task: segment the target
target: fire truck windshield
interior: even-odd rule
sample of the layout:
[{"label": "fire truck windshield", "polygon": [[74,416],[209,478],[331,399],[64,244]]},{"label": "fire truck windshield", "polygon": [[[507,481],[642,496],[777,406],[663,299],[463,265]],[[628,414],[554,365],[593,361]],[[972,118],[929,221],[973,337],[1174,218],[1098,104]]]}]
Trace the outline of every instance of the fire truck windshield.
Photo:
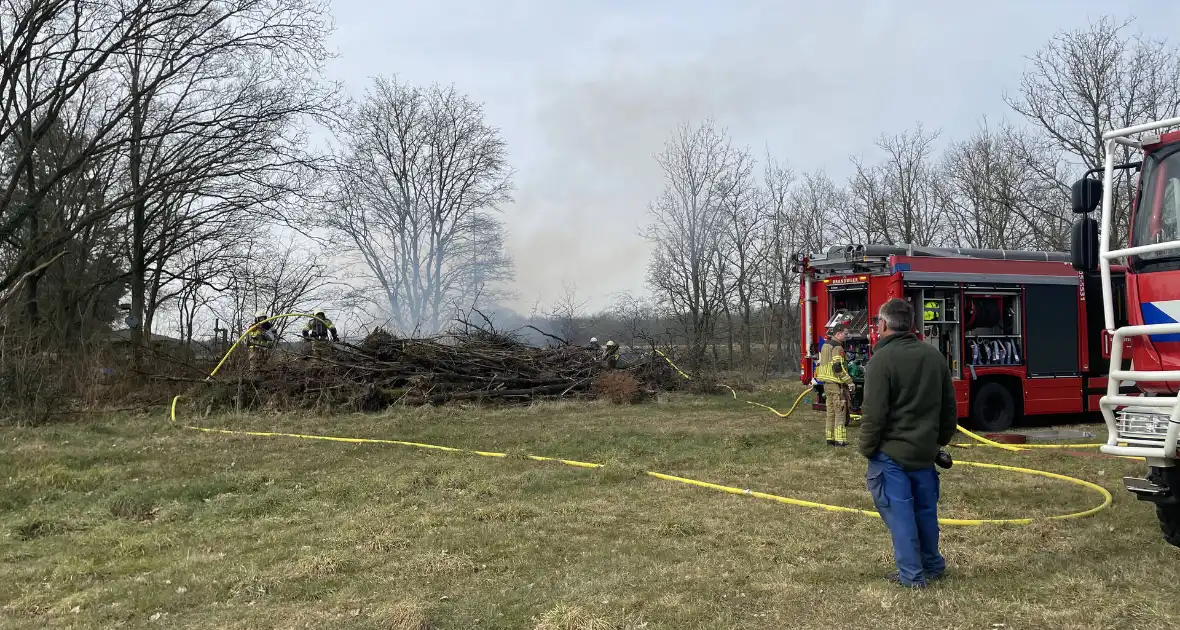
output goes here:
[{"label": "fire truck windshield", "polygon": [[[1136,207],[1130,245],[1136,246],[1162,242],[1180,240],[1180,145],[1175,145],[1149,154],[1145,157],[1140,178],[1140,198]],[[1176,249],[1147,253],[1132,257],[1131,264],[1136,271],[1180,267],[1180,246]]]}]

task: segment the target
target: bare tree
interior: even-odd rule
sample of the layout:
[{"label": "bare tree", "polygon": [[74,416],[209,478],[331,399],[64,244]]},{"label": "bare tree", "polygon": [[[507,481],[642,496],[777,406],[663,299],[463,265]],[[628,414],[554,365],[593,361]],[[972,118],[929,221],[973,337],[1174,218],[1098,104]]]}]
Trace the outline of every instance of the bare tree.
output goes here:
[{"label": "bare tree", "polygon": [[[322,252],[309,249],[306,243],[296,239],[275,242],[268,240],[248,244],[238,259],[238,265],[228,271],[224,281],[226,285],[212,309],[213,315],[222,321],[234,323],[234,335],[240,335],[247,328],[255,312],[264,312],[270,315],[313,311],[335,301],[341,292],[342,286],[334,277]],[[276,329],[281,333],[295,322],[289,318],[276,320]]]},{"label": "bare tree", "polygon": [[[1060,32],[1043,48],[1030,58],[1031,66],[1023,75],[1018,94],[1005,97],[1009,105],[1043,134],[1049,146],[1070,156],[1086,169],[1100,167],[1105,159],[1105,148],[1101,135],[1108,130],[1180,115],[1180,52],[1170,44],[1126,32],[1130,22],[1103,17],[1084,28]],[[1128,170],[1117,173],[1114,197],[1114,231],[1124,243],[1127,236],[1134,174]],[[1046,183],[1068,190],[1069,181],[1057,178],[1079,174],[1053,168],[1043,174]],[[1121,147],[1116,158],[1121,161],[1134,160],[1129,149]]]},{"label": "bare tree", "polygon": [[214,277],[212,266],[206,263],[206,258],[199,252],[190,250],[187,257],[191,257],[192,263],[189,267],[188,277],[176,293],[175,300],[179,338],[184,342],[185,346],[191,348],[197,337],[196,331],[202,311],[210,309],[215,299],[215,295],[219,288]]},{"label": "bare tree", "polygon": [[339,176],[339,209],[332,209],[326,223],[363,262],[395,322],[403,330],[438,331],[447,309],[468,307],[474,297],[487,293],[490,284],[512,277],[510,263],[503,251],[497,207],[510,199],[511,171],[506,159],[506,146],[498,131],[485,122],[482,107],[451,87],[418,88],[392,79],[378,78],[341,133],[345,149]]},{"label": "bare tree", "polygon": [[456,277],[466,273],[467,279],[456,283],[463,287],[465,295],[456,297],[456,303],[465,298],[470,308],[501,303],[515,297],[515,293],[508,288],[509,283],[514,279],[515,263],[508,254],[505,243],[505,232],[503,223],[497,216],[486,213],[472,214],[467,220],[468,224],[458,230],[453,252],[453,263]]},{"label": "bare tree", "polygon": [[764,164],[762,181],[758,191],[760,209],[765,218],[757,244],[759,261],[756,267],[758,271],[757,293],[764,310],[770,312],[770,326],[764,326],[764,345],[769,348],[773,342],[780,365],[784,358],[784,343],[788,348],[791,323],[786,315],[799,279],[793,272],[792,255],[804,251],[800,227],[791,211],[791,188],[795,180],[794,172],[768,155]]},{"label": "bare tree", "polygon": [[938,132],[927,132],[920,123],[914,131],[891,135],[882,135],[875,144],[886,154],[880,173],[887,205],[885,233],[888,243],[909,243],[926,246],[939,245],[947,237],[945,201],[938,186],[936,169],[933,163],[934,143],[938,136]]},{"label": "bare tree", "polygon": [[[326,7],[318,0],[173,0],[132,9],[132,15],[142,22],[119,57],[129,84],[130,113],[127,170],[131,201],[129,212],[132,342],[149,331],[157,308],[183,287],[184,271],[170,268],[173,259],[188,248],[218,238],[226,248],[261,231],[259,219],[294,191],[291,184],[300,181],[297,170],[310,162],[300,150],[303,118],[328,114],[333,102],[333,91],[324,88],[319,76],[329,55],[323,45],[329,29]],[[169,295],[168,284],[178,285]]]},{"label": "bare tree", "polygon": [[[800,335],[796,301],[799,297],[800,284],[792,258],[795,253],[805,255],[823,250],[829,240],[850,239],[855,236],[843,229],[842,217],[850,216],[853,202],[848,192],[835,184],[823,170],[805,173],[797,180],[792,172],[768,157],[763,179],[763,193],[769,218],[761,245],[763,272],[761,297],[769,312],[765,315],[774,331],[775,357],[771,360],[781,369],[798,361]],[[769,345],[770,335],[764,337]]]},{"label": "bare tree", "polygon": [[1035,177],[1025,166],[1020,153],[1013,144],[1017,137],[1007,125],[993,131],[984,120],[972,138],[951,145],[944,154],[940,181],[951,209],[950,217],[955,228],[956,245],[979,248],[1028,248],[1032,242],[1033,232],[1022,206],[1037,188]]},{"label": "bare tree", "polygon": [[841,209],[849,205],[845,191],[834,184],[823,170],[803,174],[799,184],[793,188],[789,198],[790,220],[795,230],[795,238],[799,247],[799,251],[808,252],[820,250],[828,240],[840,236],[832,229],[835,217],[841,215]]},{"label": "bare tree", "polygon": [[[0,240],[10,243],[24,241],[0,274],[0,293],[19,281],[25,282],[29,314],[36,321],[37,284],[45,259],[57,257],[63,246],[81,232],[105,222],[114,210],[110,204],[80,206],[84,211],[51,233],[44,231],[46,199],[63,185],[63,180],[73,177],[75,182],[92,178],[104,155],[116,150],[125,140],[122,125],[130,108],[126,93],[108,71],[112,56],[122,50],[140,22],[120,6],[81,3],[70,0],[15,0],[0,6],[0,148],[8,158],[0,174]],[[37,153],[54,134],[68,139],[71,145],[53,160],[38,160]]]},{"label": "bare tree", "polygon": [[725,232],[725,217],[721,207],[734,181],[733,174],[740,161],[740,152],[734,149],[725,131],[716,127],[713,121],[707,120],[698,126],[682,125],[673,134],[656,158],[664,172],[665,188],[662,194],[648,206],[652,222],[645,228],[644,235],[654,247],[647,281],[663,302],[678,314],[689,345],[689,364],[693,369],[700,365],[724,302],[721,286],[717,281]]},{"label": "bare tree", "polygon": [[[0,240],[0,258],[6,270],[21,269],[23,299],[7,312],[20,309],[20,319],[47,337],[87,335],[114,317],[112,308],[122,294],[121,271],[118,264],[120,235],[108,214],[103,220],[89,220],[103,207],[110,184],[108,167],[112,161],[95,157],[85,163],[83,167],[59,179],[56,186],[37,194],[40,178],[74,161],[85,140],[84,131],[72,124],[51,125],[26,158],[28,167],[12,198],[14,205],[36,204],[27,210],[21,229]],[[20,151],[17,143],[10,143],[7,152],[0,156],[0,169],[14,168]],[[47,242],[59,240],[63,240],[52,248],[41,249]]]},{"label": "bare tree", "polygon": [[730,286],[725,303],[731,364],[735,326],[731,312],[736,308],[739,318],[738,334],[742,360],[748,363],[752,360],[752,324],[755,282],[758,271],[758,239],[766,219],[755,184],[754,160],[747,151],[735,149],[732,166],[721,186],[720,208],[724,223],[724,233],[719,251],[723,257],[721,262],[722,276]]},{"label": "bare tree", "polygon": [[855,170],[849,182],[845,203],[833,207],[832,216],[835,220],[836,235],[852,242],[898,244],[937,245],[947,238],[946,220],[946,201],[938,182],[933,156],[938,132],[926,132],[920,123],[914,131],[891,135],[882,134],[875,143],[884,152],[884,161],[869,164],[860,156],[851,157]]},{"label": "bare tree", "polygon": [[1022,186],[1003,191],[1013,196],[1008,202],[1021,216],[1031,233],[1031,247],[1063,252],[1069,249],[1070,227],[1074,219],[1070,205],[1070,194],[1069,183],[1077,171],[1071,157],[1061,151],[1043,134],[1027,128],[1008,128],[1004,134],[1004,145],[1025,172]]},{"label": "bare tree", "polygon": [[[42,279],[69,270],[87,272],[70,258],[100,254],[88,289],[57,283],[59,295],[112,302],[104,288],[130,285],[132,338],[137,350],[158,309],[184,292],[190,269],[173,265],[187,249],[219,240],[227,250],[257,230],[226,229],[241,226],[244,213],[264,214],[307,178],[296,177],[291,166],[309,164],[301,150],[303,117],[329,112],[331,91],[319,74],[328,55],[323,43],[330,28],[324,0],[118,0],[102,3],[61,0],[15,0],[0,6],[0,148],[6,157],[0,176],[0,240],[6,247],[0,289],[24,281],[26,314],[35,324],[40,317]],[[120,248],[126,260],[110,265],[101,253]],[[47,143],[60,148],[46,153]]]},{"label": "bare tree", "polygon": [[615,296],[615,302],[609,310],[609,315],[618,321],[627,335],[628,346],[636,347],[640,340],[654,348],[657,344],[660,322],[659,313],[656,305],[646,298],[641,296],[637,296],[629,292],[623,292]]},{"label": "bare tree", "polygon": [[844,206],[835,209],[834,214],[837,234],[852,243],[873,243],[894,244],[890,222],[891,202],[888,186],[888,166],[884,164],[866,164],[863,158],[858,155],[851,158],[855,170],[848,183],[849,203]]},{"label": "bare tree", "polygon": [[584,332],[588,301],[578,297],[576,286],[570,283],[563,282],[563,293],[550,308],[545,315],[553,327],[555,334],[570,343],[578,343],[578,340]]}]

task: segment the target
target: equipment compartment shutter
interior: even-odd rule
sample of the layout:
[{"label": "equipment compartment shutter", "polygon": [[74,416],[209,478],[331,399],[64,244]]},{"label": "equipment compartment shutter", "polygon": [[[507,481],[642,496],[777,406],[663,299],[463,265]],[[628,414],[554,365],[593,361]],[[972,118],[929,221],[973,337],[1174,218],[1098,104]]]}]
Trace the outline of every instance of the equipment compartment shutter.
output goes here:
[{"label": "equipment compartment shutter", "polygon": [[1025,290],[1026,362],[1028,376],[1071,376],[1080,374],[1078,360],[1078,290],[1076,285],[1027,285]]}]

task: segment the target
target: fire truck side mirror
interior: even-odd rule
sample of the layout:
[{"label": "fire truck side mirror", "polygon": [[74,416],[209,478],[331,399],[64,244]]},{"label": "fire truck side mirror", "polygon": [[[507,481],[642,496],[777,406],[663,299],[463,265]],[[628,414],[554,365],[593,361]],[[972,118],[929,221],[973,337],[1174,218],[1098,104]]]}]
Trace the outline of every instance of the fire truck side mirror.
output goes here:
[{"label": "fire truck side mirror", "polygon": [[1073,268],[1078,271],[1087,272],[1092,272],[1097,269],[1099,252],[1099,227],[1097,221],[1087,216],[1081,216],[1073,223],[1071,237],[1071,260]]},{"label": "fire truck side mirror", "polygon": [[1085,177],[1074,183],[1071,188],[1072,211],[1077,214],[1086,214],[1096,209],[1101,202],[1103,191],[1103,185],[1101,181],[1090,177]]}]

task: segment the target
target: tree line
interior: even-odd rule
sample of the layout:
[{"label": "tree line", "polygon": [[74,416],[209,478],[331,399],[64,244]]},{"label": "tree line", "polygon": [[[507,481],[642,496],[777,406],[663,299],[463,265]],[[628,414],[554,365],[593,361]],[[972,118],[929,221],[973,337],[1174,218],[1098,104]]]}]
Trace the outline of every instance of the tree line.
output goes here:
[{"label": "tree line", "polygon": [[[487,121],[482,105],[450,85],[415,86],[392,76],[377,77],[356,99],[325,76],[331,20],[327,0],[13,0],[0,5],[0,318],[6,339],[19,335],[38,349],[69,346],[123,327],[136,353],[159,333],[188,343],[243,331],[257,310],[273,314],[322,308],[407,335],[436,334],[466,310],[493,309],[508,297],[513,274],[499,209],[512,200],[514,174],[501,133]],[[1062,32],[1029,59],[1028,68],[1007,101],[1021,123],[982,121],[973,136],[949,143],[925,125],[877,138],[875,154],[852,157],[852,177],[836,182],[822,170],[804,171],[738,146],[714,120],[680,126],[656,158],[665,172],[665,190],[651,202],[645,235],[653,245],[648,296],[621,295],[610,311],[588,319],[573,293],[529,319],[568,332],[572,342],[594,326],[631,344],[659,342],[687,346],[693,359],[789,367],[798,359],[797,279],[790,256],[840,242],[1063,249],[1069,232],[1068,185],[1081,170],[1101,165],[1103,130],[1176,114],[1180,104],[1180,57],[1171,45],[1134,34],[1129,24],[1106,17],[1082,29]],[[1131,174],[1122,172],[1116,190],[1116,219],[1125,231]]]},{"label": "tree line", "polygon": [[314,164],[300,133],[304,119],[330,114],[336,91],[321,80],[320,71],[328,55],[322,41],[329,29],[317,0],[128,0],[98,3],[67,0],[19,0],[5,4],[0,15],[0,176],[0,284],[8,327],[25,327],[42,338],[71,337],[100,329],[121,318],[129,322],[136,345],[164,307],[196,300],[195,285],[241,277],[262,278],[274,258],[271,243],[256,236],[283,215],[295,192],[293,186]]},{"label": "tree line", "polygon": [[[836,182],[823,169],[798,172],[770,155],[760,156],[736,144],[725,129],[712,120],[683,124],[673,132],[656,158],[664,173],[664,191],[649,204],[649,222],[644,234],[654,249],[647,280],[652,293],[647,321],[663,321],[664,334],[686,346],[690,365],[724,357],[729,364],[794,367],[799,359],[799,277],[792,269],[792,254],[819,252],[834,244],[865,243],[1068,251],[1071,221],[1069,185],[1085,171],[1104,164],[1103,132],[1180,114],[1180,54],[1173,45],[1130,32],[1130,24],[1107,17],[1082,28],[1060,32],[1030,58],[1017,87],[1003,98],[1018,122],[981,120],[974,134],[954,141],[920,123],[910,130],[879,135],[872,155],[851,155],[851,176]],[[1133,172],[1120,171],[1114,190],[1114,234],[1126,240]],[[1120,161],[1137,160],[1123,147]]]},{"label": "tree line", "polygon": [[366,319],[408,333],[437,332],[458,309],[493,301],[512,271],[496,209],[510,199],[511,175],[503,139],[485,120],[481,106],[452,88],[416,86],[380,77],[361,98],[352,99],[324,74],[332,23],[325,0],[14,0],[0,5],[0,314],[7,337],[20,333],[37,347],[72,344],[125,327],[136,352],[158,332],[189,342],[214,334],[241,333],[258,310],[271,314],[326,306],[335,313],[362,310]]}]

